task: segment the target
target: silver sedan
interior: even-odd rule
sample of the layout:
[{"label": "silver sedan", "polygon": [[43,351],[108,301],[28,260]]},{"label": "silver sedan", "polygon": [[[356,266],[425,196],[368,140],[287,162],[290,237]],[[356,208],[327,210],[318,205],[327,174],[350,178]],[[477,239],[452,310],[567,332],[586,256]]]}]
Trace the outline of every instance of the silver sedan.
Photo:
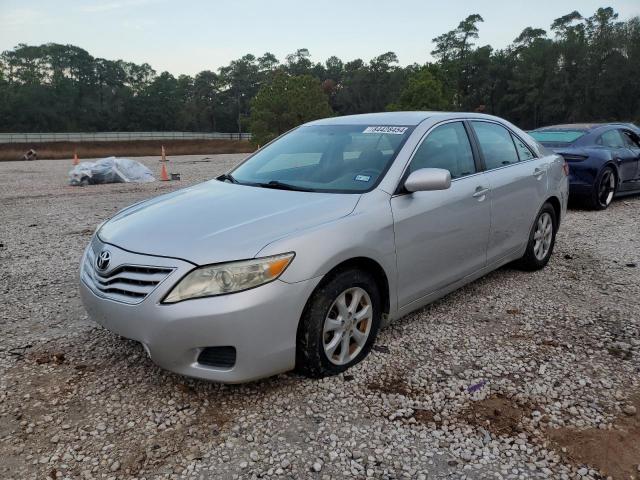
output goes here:
[{"label": "silver sedan", "polygon": [[128,207],[99,227],[83,257],[80,272],[81,295],[90,317],[111,331],[141,342],[153,361],[164,368],[190,376],[231,383],[247,381],[294,369],[313,377],[341,373],[367,356],[381,327],[511,261],[527,271],[543,268],[552,254],[556,232],[565,213],[568,194],[567,169],[561,157],[549,152],[524,132],[500,118],[478,114],[430,112],[400,112],[331,118],[304,124],[263,147],[230,172],[218,178]]}]

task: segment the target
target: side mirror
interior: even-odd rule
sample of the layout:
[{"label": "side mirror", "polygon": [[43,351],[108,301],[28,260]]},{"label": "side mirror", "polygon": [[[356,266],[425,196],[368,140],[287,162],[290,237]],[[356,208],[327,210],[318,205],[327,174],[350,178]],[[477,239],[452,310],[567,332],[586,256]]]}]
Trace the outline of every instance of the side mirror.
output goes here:
[{"label": "side mirror", "polygon": [[411,173],[405,181],[404,186],[407,191],[412,192],[424,191],[445,190],[449,188],[451,184],[451,176],[448,170],[436,168],[422,168]]}]

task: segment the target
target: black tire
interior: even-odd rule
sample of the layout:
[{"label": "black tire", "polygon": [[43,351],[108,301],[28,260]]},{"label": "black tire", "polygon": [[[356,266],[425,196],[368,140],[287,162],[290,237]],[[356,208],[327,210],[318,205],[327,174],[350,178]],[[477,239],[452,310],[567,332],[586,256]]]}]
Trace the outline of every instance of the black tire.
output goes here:
[{"label": "black tire", "polygon": [[[558,225],[557,217],[554,207],[549,203],[545,203],[540,210],[531,229],[527,246],[525,253],[516,264],[518,268],[528,271],[534,271],[544,268],[547,264],[553,252]],[[535,251],[536,241],[535,237],[539,222],[541,217],[546,214],[550,215],[552,228],[550,245],[546,253],[543,258],[538,258]]]},{"label": "black tire", "polygon": [[[374,342],[380,327],[382,312],[380,291],[374,277],[365,271],[351,268],[335,272],[318,286],[308,301],[303,312],[297,334],[296,363],[296,370],[303,375],[314,378],[318,378],[338,374],[358,363],[368,355]],[[371,324],[368,337],[364,345],[355,358],[343,365],[336,365],[329,360],[324,348],[324,324],[332,306],[341,294],[349,289],[358,287],[365,290],[371,300],[372,312]]]},{"label": "black tire", "polygon": [[610,166],[606,166],[599,174],[594,184],[593,189],[586,202],[588,207],[595,210],[603,210],[608,208],[616,192],[617,186],[617,178],[615,170]]}]

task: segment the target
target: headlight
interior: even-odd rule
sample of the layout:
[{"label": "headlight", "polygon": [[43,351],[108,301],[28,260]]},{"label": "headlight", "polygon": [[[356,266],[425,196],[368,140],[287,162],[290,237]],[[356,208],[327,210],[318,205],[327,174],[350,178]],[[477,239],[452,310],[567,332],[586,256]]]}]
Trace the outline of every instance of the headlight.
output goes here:
[{"label": "headlight", "polygon": [[225,263],[197,268],[185,276],[171,291],[162,303],[173,303],[188,299],[232,293],[252,288],[275,280],[282,274],[293,259],[295,254],[291,252],[286,254],[243,261]]}]

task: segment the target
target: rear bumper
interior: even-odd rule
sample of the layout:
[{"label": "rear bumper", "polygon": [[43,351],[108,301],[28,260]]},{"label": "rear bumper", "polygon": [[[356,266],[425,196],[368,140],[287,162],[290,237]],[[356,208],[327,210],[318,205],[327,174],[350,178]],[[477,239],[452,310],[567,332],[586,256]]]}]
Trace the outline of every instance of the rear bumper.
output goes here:
[{"label": "rear bumper", "polygon": [[[156,262],[164,266],[168,260],[177,270],[140,303],[131,305],[100,296],[81,279],[80,290],[82,301],[91,318],[110,331],[142,343],[153,361],[161,367],[184,375],[227,383],[240,383],[272,375],[292,369],[295,365],[296,334],[299,320],[306,302],[320,278],[290,284],[278,280],[251,290],[223,296],[189,300],[174,304],[164,305],[159,303],[181,277],[194,266],[182,261],[163,258]],[[236,348],[236,362],[231,368],[218,368],[197,363],[198,356],[205,347],[230,346]],[[133,254],[109,245],[109,249],[117,259],[126,257],[128,263],[153,265],[154,257]]]},{"label": "rear bumper", "polygon": [[571,197],[583,197],[587,196],[591,194],[593,190],[593,185],[588,185],[580,183],[578,184],[570,184],[569,192]]}]

